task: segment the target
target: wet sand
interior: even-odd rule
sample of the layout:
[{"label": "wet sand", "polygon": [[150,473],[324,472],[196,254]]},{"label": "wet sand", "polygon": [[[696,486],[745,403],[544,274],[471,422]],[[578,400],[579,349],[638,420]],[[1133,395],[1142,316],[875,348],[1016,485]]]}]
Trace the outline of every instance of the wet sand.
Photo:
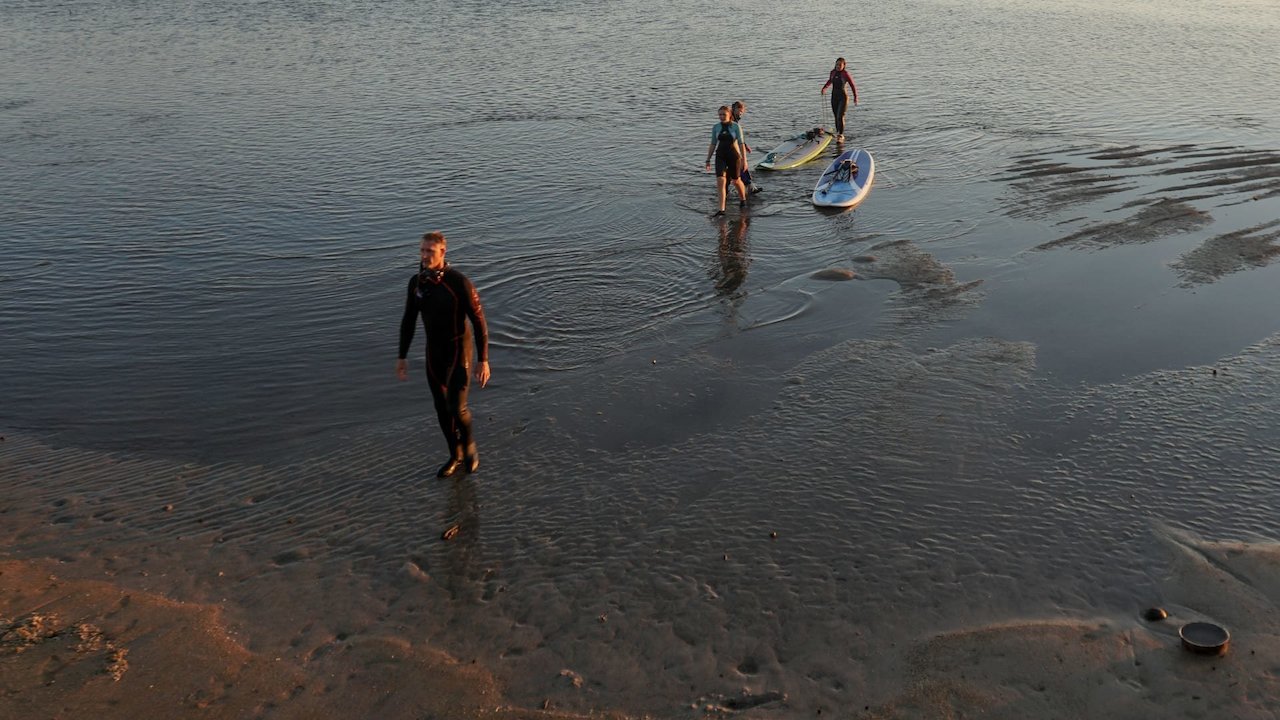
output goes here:
[{"label": "wet sand", "polygon": [[[335,637],[300,662],[248,648],[224,619],[221,605],[187,602],[109,582],[59,577],[57,563],[0,561],[0,687],[0,717],[134,717],[278,718],[477,718],[566,720],[584,716],[509,706],[486,670],[392,634],[365,633],[350,637]],[[619,717],[611,714],[591,714],[600,718]]]},{"label": "wet sand", "polygon": [[[226,623],[220,606],[188,603],[102,581],[61,579],[55,563],[4,561],[0,567],[0,712],[5,717],[69,717],[348,718],[352,717],[545,719],[624,718],[614,713],[575,714],[511,706],[486,670],[394,635],[365,634],[336,638],[302,662],[248,649]],[[1174,559],[1158,603],[1170,612],[1168,619],[1151,623],[1135,615],[1071,619],[1016,618],[919,637],[904,645],[877,649],[878,662],[899,669],[888,698],[864,706],[844,705],[802,714],[873,719],[929,717],[1050,718],[1066,716],[1271,718],[1280,692],[1280,623],[1273,609],[1280,600],[1280,547],[1270,544],[1207,542],[1167,528],[1161,533]],[[737,667],[745,681],[741,693],[699,696],[680,717],[795,717],[784,693],[748,689],[759,668],[749,659]],[[1176,632],[1181,623],[1199,620],[1218,622],[1232,630],[1230,652],[1224,656],[1193,655],[1180,648]],[[581,688],[582,676],[562,669],[563,684]]]},{"label": "wet sand", "polygon": [[[1279,626],[1273,610],[1280,588],[1280,547],[1270,543],[1214,543],[1166,529],[1160,533],[1173,556],[1171,571],[1163,587],[1159,605],[1169,613],[1165,620],[1150,622],[1139,615],[1068,620],[1027,618],[940,634],[919,643],[909,653],[907,682],[901,695],[857,716],[867,718],[956,717],[1016,718],[1107,717],[1270,718],[1280,693],[1280,680],[1273,671],[1280,659]],[[1192,654],[1180,647],[1177,630],[1183,623],[1209,620],[1231,629],[1230,651],[1224,656]]]}]

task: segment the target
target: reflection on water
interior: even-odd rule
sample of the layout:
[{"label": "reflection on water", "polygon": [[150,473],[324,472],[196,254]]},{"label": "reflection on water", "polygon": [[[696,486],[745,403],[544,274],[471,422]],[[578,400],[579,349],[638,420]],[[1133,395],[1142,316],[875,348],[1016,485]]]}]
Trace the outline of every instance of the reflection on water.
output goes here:
[{"label": "reflection on water", "polygon": [[746,280],[750,259],[746,236],[751,221],[745,215],[729,219],[723,216],[715,219],[718,232],[717,257],[718,262],[713,271],[712,278],[716,293],[735,308],[740,305],[745,294],[738,291]]},{"label": "reflection on water", "polygon": [[446,527],[440,538],[446,543],[445,552],[444,584],[454,601],[477,603],[482,593],[480,582],[484,573],[477,560],[480,550],[480,519],[475,480],[469,476],[449,483],[447,509],[445,519]]}]

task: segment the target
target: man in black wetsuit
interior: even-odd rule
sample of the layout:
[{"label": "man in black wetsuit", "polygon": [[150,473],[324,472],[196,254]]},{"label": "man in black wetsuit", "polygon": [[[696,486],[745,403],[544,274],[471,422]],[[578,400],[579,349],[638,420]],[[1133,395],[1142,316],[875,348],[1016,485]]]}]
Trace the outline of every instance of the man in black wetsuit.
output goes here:
[{"label": "man in black wetsuit", "polygon": [[426,338],[426,372],[440,426],[450,449],[450,459],[438,470],[437,477],[451,477],[460,471],[475,472],[480,464],[471,429],[471,417],[466,403],[472,357],[470,328],[474,328],[477,361],[474,376],[483,388],[491,377],[487,356],[487,328],[481,302],[472,282],[445,262],[446,238],[438,231],[424,234],[420,247],[420,270],[409,281],[405,310],[400,324],[399,349],[396,372],[401,382],[408,378],[406,356],[414,335],[417,317],[421,315]]}]

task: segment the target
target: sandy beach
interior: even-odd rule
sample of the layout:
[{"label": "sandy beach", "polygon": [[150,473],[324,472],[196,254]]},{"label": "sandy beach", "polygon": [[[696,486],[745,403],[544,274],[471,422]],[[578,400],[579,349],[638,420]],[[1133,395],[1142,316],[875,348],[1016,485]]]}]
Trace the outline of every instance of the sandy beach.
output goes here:
[{"label": "sandy beach", "polygon": [[[370,633],[333,637],[314,647],[290,648],[286,658],[246,648],[218,605],[190,604],[109,581],[60,578],[58,562],[0,562],[0,681],[6,689],[0,707],[5,717],[401,718],[623,718],[613,713],[571,714],[544,708],[514,708],[485,669],[393,635]],[[700,698],[690,706],[690,716],[904,718],[940,718],[1199,717],[1270,718],[1279,695],[1280,631],[1273,610],[1280,594],[1280,548],[1270,544],[1211,543],[1169,532],[1165,538],[1173,558],[1161,602],[1170,617],[1157,623],[1134,616],[1064,619],[1011,618],[1007,622],[958,629],[879,649],[877,665],[898,670],[892,696],[867,705],[826,707],[810,713],[789,706],[784,693],[752,691],[753,668],[743,667],[741,694]],[[1209,618],[1232,629],[1230,652],[1224,656],[1195,655],[1179,648],[1176,629],[1182,622]],[[580,689],[582,678],[565,669],[564,684]]]},{"label": "sandy beach", "polygon": [[3,597],[0,603],[0,681],[6,689],[0,708],[5,717],[79,718],[212,717],[350,718],[354,717],[429,718],[567,718],[580,716],[514,708],[507,705],[491,677],[481,669],[394,636],[364,635],[331,640],[325,646],[313,648],[303,664],[247,649],[224,620],[221,606],[186,603],[100,580],[64,580],[50,573],[57,564],[4,562],[0,567]]}]

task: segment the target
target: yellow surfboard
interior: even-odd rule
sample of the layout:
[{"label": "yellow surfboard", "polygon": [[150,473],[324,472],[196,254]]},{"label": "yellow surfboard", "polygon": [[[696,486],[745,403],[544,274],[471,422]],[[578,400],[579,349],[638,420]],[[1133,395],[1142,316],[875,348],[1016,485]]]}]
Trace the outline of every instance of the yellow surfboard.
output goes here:
[{"label": "yellow surfboard", "polygon": [[772,170],[784,170],[796,168],[818,157],[832,141],[832,135],[819,127],[793,137],[785,141],[767,154],[764,160],[757,164],[757,169]]}]

